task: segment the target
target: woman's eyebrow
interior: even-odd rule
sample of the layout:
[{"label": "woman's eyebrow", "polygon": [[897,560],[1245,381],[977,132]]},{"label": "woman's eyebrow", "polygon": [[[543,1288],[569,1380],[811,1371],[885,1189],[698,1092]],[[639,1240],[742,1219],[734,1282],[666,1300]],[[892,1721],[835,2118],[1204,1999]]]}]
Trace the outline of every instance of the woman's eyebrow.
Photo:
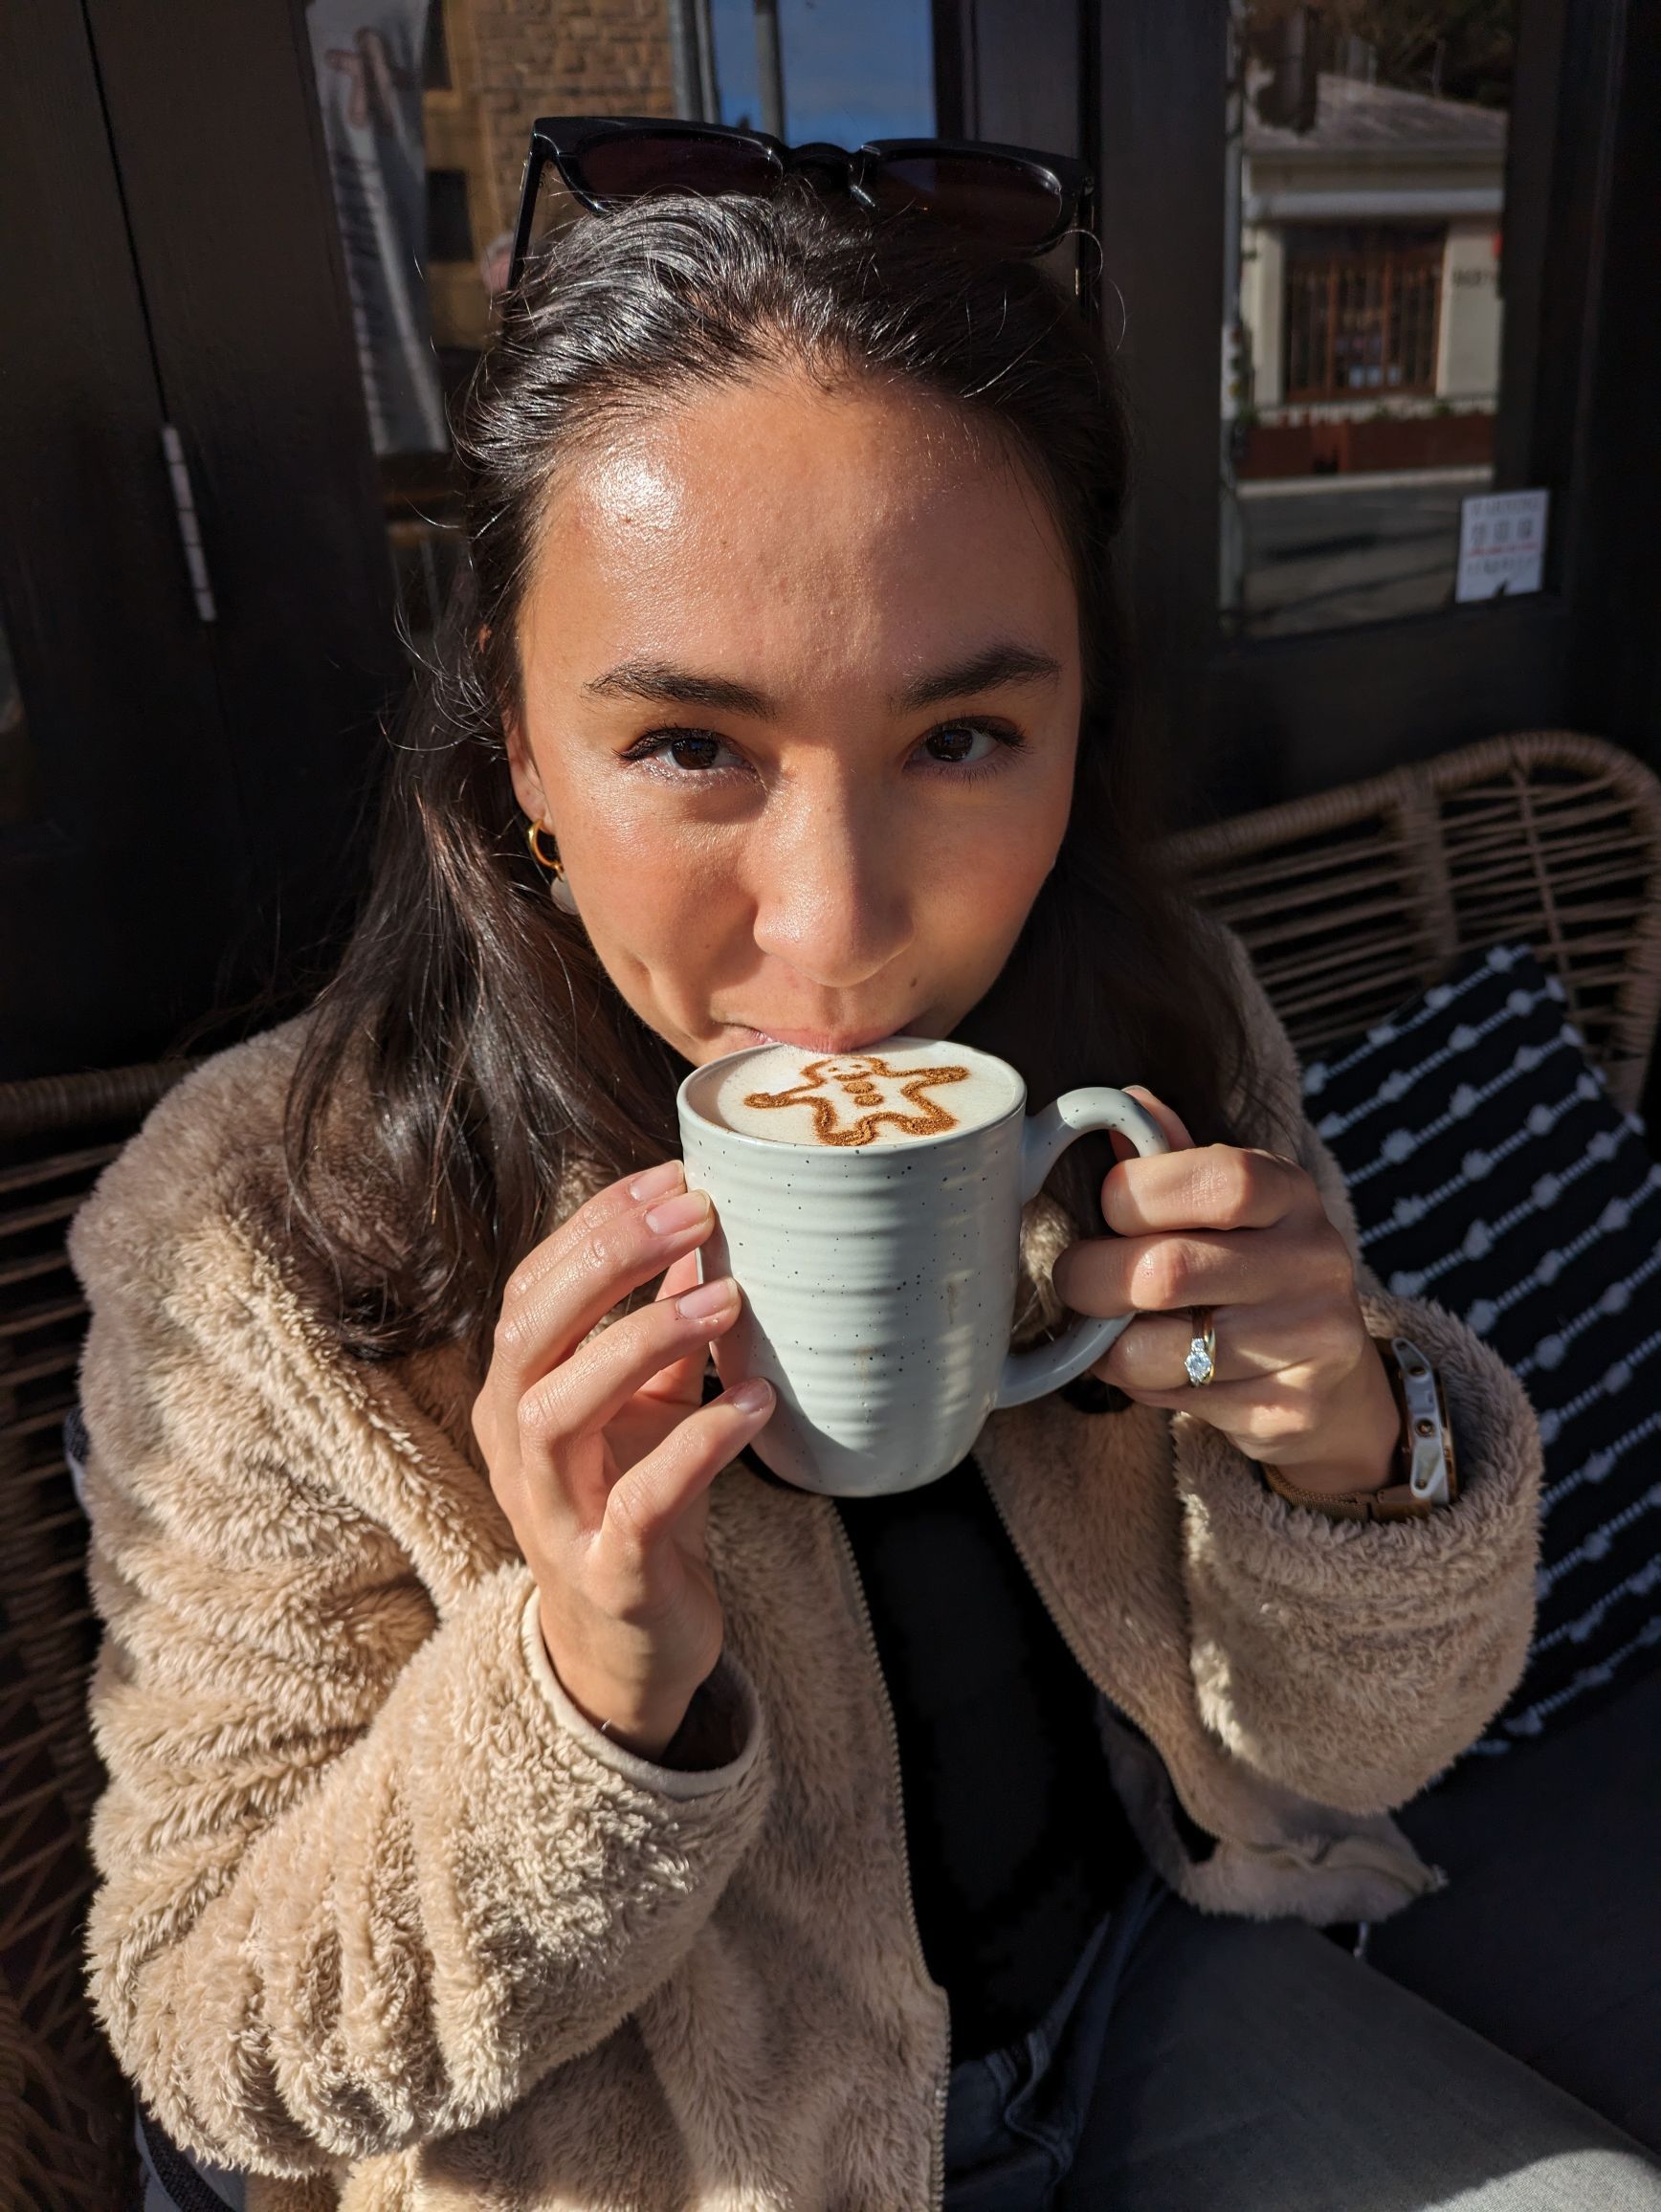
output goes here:
[{"label": "woman's eyebrow", "polygon": [[[584,686],[590,696],[698,706],[767,719],[779,712],[769,696],[736,679],[695,672],[644,656],[623,661]],[[897,711],[914,711],[947,699],[965,697],[1014,682],[1058,679],[1061,664],[1050,653],[1008,641],[986,647],[963,661],[940,669],[911,682],[893,697]]]},{"label": "woman's eyebrow", "polygon": [[764,694],[734,679],[700,674],[647,657],[623,661],[583,687],[590,696],[636,698],[653,702],[697,705],[768,719],[775,712],[774,702]]},{"label": "woman's eyebrow", "polygon": [[1000,643],[986,647],[962,662],[941,669],[910,683],[895,696],[893,704],[901,711],[916,710],[948,699],[966,697],[1006,684],[1036,680],[1055,681],[1062,674],[1060,662],[1047,653],[1013,643]]}]

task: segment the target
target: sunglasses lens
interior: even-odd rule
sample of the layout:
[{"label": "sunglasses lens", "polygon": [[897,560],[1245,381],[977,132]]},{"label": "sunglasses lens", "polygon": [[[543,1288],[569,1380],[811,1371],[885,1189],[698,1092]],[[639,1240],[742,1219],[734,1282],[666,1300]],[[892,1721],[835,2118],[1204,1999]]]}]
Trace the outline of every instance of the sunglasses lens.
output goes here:
[{"label": "sunglasses lens", "polygon": [[1008,253],[1031,251],[1052,233],[1063,203],[1058,188],[1039,171],[1016,161],[997,156],[919,153],[886,157],[867,178],[867,189],[885,210],[922,209],[939,214]]},{"label": "sunglasses lens", "polygon": [[776,166],[763,147],[697,134],[665,135],[645,134],[606,136],[586,150],[581,158],[582,182],[600,199],[622,202],[660,191],[718,194],[770,191],[777,180]]}]

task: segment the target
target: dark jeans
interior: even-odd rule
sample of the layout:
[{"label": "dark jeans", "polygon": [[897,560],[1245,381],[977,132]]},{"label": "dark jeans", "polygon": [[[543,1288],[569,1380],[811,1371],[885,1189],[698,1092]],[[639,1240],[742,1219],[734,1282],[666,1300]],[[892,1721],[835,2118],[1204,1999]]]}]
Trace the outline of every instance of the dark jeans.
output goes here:
[{"label": "dark jeans", "polygon": [[1019,2044],[955,2067],[950,2079],[945,2141],[947,2212],[1007,2212],[1051,2204],[1054,2183],[1070,2167],[1087,2114],[1121,1977],[1144,1924],[1169,1893],[1145,1868],[1133,1881],[1119,1906],[1098,1925],[1068,1983],[1037,2026]]},{"label": "dark jeans", "polygon": [[1598,2114],[1308,1927],[1202,1916],[1147,1875],[1101,1927],[1052,2013],[1021,2044],[953,2068],[946,2128],[947,2212],[1402,2212],[1457,2205],[1464,2212],[1661,2212],[1661,2164]]}]

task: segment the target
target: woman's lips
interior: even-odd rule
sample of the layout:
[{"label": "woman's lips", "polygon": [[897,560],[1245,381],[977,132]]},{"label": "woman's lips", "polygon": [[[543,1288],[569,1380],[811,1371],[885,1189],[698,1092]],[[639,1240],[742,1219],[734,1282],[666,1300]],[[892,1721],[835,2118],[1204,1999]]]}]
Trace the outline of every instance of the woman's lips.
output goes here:
[{"label": "woman's lips", "polygon": [[893,1027],[825,1029],[764,1029],[752,1025],[734,1022],[725,1026],[743,1032],[758,1044],[780,1045],[828,1055],[854,1052],[901,1032]]}]

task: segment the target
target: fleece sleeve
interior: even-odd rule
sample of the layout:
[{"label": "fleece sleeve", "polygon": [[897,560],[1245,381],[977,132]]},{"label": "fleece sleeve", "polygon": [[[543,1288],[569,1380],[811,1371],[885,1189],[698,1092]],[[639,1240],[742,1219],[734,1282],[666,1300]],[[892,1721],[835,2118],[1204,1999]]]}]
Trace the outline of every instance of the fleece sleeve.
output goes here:
[{"label": "fleece sleeve", "polygon": [[[1359,1267],[1363,1311],[1373,1335],[1407,1334],[1428,1353],[1445,1380],[1460,1471],[1459,1500],[1423,1519],[1390,1524],[1339,1521],[1271,1493],[1253,1464],[1204,1423],[1185,1413],[1174,1421],[1176,1473],[1185,1510],[1185,1571],[1192,1629],[1192,1665],[1203,1715],[1236,1756],[1273,1781],[1348,1812],[1374,1813],[1403,1803],[1473,1741],[1515,1688],[1525,1661],[1533,1625],[1540,1454],[1537,1425],[1519,1382],[1462,1322],[1430,1303],[1390,1297]],[[1357,1251],[1354,1218],[1340,1172],[1301,1112],[1296,1063],[1284,1030],[1236,946],[1241,1000],[1254,1049],[1253,1079],[1237,1121],[1244,1139],[1296,1157],[1316,1180],[1330,1215]]]},{"label": "fleece sleeve", "polygon": [[170,1237],[126,1235],[120,1188],[95,1202],[75,1241],[95,1311],[84,1368],[95,1597],[107,1628],[91,1704],[110,1783],[94,1821],[99,1888],[88,1935],[92,1993],[123,2069],[170,2135],[221,2165],[282,2176],[322,2173],[472,2127],[514,2105],[540,2077],[609,2035],[684,1958],[764,1815],[767,1764],[754,1692],[729,1658],[700,1691],[699,1742],[720,1763],[675,1771],[634,1758],[598,1734],[565,1697],[532,1629],[534,1586],[507,1538],[481,1563],[467,1557],[466,1469],[454,1452],[450,1496],[432,1483],[432,1541],[451,1560],[449,1577],[418,1576],[390,1521],[364,1505],[367,1487],[406,1504],[442,1438],[397,1432],[370,1373],[349,1388],[303,1340],[256,1260],[224,1230]]}]

